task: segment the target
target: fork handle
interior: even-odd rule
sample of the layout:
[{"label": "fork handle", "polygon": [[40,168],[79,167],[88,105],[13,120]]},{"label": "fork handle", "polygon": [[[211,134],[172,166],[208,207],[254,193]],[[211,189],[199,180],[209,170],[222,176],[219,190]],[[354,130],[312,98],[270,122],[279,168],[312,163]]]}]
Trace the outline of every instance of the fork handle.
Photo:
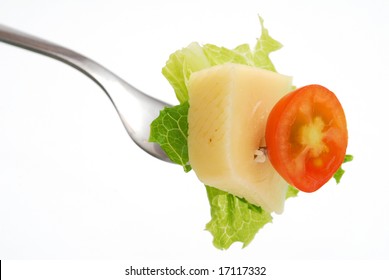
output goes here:
[{"label": "fork handle", "polygon": [[88,58],[76,52],[64,47],[43,39],[4,25],[0,24],[0,41],[47,56],[63,62],[75,68],[85,74],[95,82],[108,94],[103,84],[100,83],[99,78],[95,76],[95,69],[98,68],[102,71],[106,72],[110,75],[114,74],[102,66]]}]

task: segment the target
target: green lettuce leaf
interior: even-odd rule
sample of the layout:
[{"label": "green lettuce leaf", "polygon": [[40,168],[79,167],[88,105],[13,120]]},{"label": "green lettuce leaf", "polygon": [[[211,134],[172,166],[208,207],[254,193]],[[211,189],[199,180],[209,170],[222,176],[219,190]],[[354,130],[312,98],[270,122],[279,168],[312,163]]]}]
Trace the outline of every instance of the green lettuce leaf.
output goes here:
[{"label": "green lettuce leaf", "polygon": [[275,72],[276,70],[274,66],[269,57],[270,53],[280,49],[283,45],[277,41],[270,36],[268,30],[264,27],[263,20],[260,16],[259,18],[261,25],[261,37],[257,41],[254,49],[252,50],[248,44],[242,44],[231,50],[224,47],[219,47],[211,44],[207,44],[203,46],[203,50],[211,65],[218,65],[223,64],[228,62],[258,67]]},{"label": "green lettuce leaf", "polygon": [[191,168],[189,164],[188,148],[187,144],[188,126],[187,118],[189,105],[187,101],[183,103],[173,107],[168,107],[161,111],[159,116],[151,123],[150,136],[149,141],[158,143],[172,161],[173,162],[183,166],[185,172],[189,172]]},{"label": "green lettuce leaf", "polygon": [[294,187],[290,185],[289,184],[288,189],[286,195],[286,199],[294,197],[297,197],[299,190]]},{"label": "green lettuce leaf", "polygon": [[223,249],[227,249],[235,242],[242,242],[245,248],[254,238],[259,229],[260,229],[266,224],[272,221],[271,215],[260,207],[252,205],[245,200],[228,193],[212,187],[206,186],[207,193],[211,208],[211,221],[206,225],[206,229],[214,236],[213,243],[216,248]]},{"label": "green lettuce leaf", "polygon": [[224,47],[219,47],[212,44],[206,44],[203,46],[195,42],[190,44],[186,47],[171,54],[165,66],[162,70],[162,73],[174,89],[177,98],[181,104],[188,100],[187,84],[191,73],[217,65],[223,64],[228,62],[259,67],[265,69],[272,71],[276,71],[274,66],[269,57],[269,54],[281,48],[281,44],[270,36],[268,31],[264,26],[263,19],[259,17],[261,28],[261,35],[253,49],[247,44],[240,45],[233,49],[229,49]]},{"label": "green lettuce leaf", "polygon": [[166,63],[165,67],[162,68],[162,73],[169,82],[173,88],[175,92],[176,96],[180,103],[187,101],[188,99],[187,83],[191,74],[191,73],[207,68],[211,66],[201,47],[197,42],[193,42],[185,48],[181,49],[170,55],[169,59]]},{"label": "green lettuce leaf", "polygon": [[344,159],[343,163],[339,169],[337,170],[333,177],[335,180],[337,184],[339,184],[341,179],[345,172],[345,170],[343,168],[343,164],[349,162],[353,160],[353,156],[351,155],[346,155]]},{"label": "green lettuce leaf", "polygon": [[268,30],[264,27],[263,18],[259,17],[262,28],[261,32],[261,36],[257,41],[256,45],[254,49],[254,65],[261,68],[276,72],[276,70],[274,66],[269,57],[269,54],[282,48],[282,44],[274,39],[270,36]]}]

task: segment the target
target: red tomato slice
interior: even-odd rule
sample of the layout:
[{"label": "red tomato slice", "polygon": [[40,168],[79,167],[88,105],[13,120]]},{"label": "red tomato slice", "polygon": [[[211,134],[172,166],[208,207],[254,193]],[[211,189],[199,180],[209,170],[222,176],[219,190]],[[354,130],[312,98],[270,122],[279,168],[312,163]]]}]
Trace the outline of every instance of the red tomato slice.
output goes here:
[{"label": "red tomato slice", "polygon": [[273,108],[268,118],[265,137],[269,160],[278,173],[290,184],[304,192],[312,192],[317,190],[331,178],[341,165],[344,159],[348,142],[347,124],[343,109],[335,94],[323,86],[317,85],[308,85],[292,92],[283,97]]}]

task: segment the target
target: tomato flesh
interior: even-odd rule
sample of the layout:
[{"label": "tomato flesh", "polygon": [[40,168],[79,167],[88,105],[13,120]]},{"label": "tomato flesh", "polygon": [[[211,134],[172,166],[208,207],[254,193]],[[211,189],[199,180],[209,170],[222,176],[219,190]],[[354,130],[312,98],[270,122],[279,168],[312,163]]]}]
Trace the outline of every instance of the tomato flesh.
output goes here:
[{"label": "tomato flesh", "polygon": [[343,108],[334,93],[321,85],[308,85],[292,92],[283,97],[274,107],[268,117],[265,136],[269,160],[281,176],[290,184],[304,192],[313,192],[323,186],[334,174],[338,170],[344,159],[348,142],[347,124]]}]

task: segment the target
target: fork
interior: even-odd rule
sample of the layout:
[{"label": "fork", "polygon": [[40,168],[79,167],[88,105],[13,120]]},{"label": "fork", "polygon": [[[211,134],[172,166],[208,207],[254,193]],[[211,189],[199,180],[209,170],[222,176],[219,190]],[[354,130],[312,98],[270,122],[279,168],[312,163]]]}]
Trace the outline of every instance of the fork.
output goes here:
[{"label": "fork", "polygon": [[160,110],[171,105],[154,98],[142,92],[116,75],[106,68],[89,58],[67,48],[7,26],[0,24],[0,41],[44,55],[65,63],[80,71],[95,82],[105,93],[111,101],[117,112],[119,117],[132,140],[142,149],[149,154],[157,158],[167,162],[171,162],[165,153],[158,144],[149,142],[150,128],[150,124],[158,115]]}]

